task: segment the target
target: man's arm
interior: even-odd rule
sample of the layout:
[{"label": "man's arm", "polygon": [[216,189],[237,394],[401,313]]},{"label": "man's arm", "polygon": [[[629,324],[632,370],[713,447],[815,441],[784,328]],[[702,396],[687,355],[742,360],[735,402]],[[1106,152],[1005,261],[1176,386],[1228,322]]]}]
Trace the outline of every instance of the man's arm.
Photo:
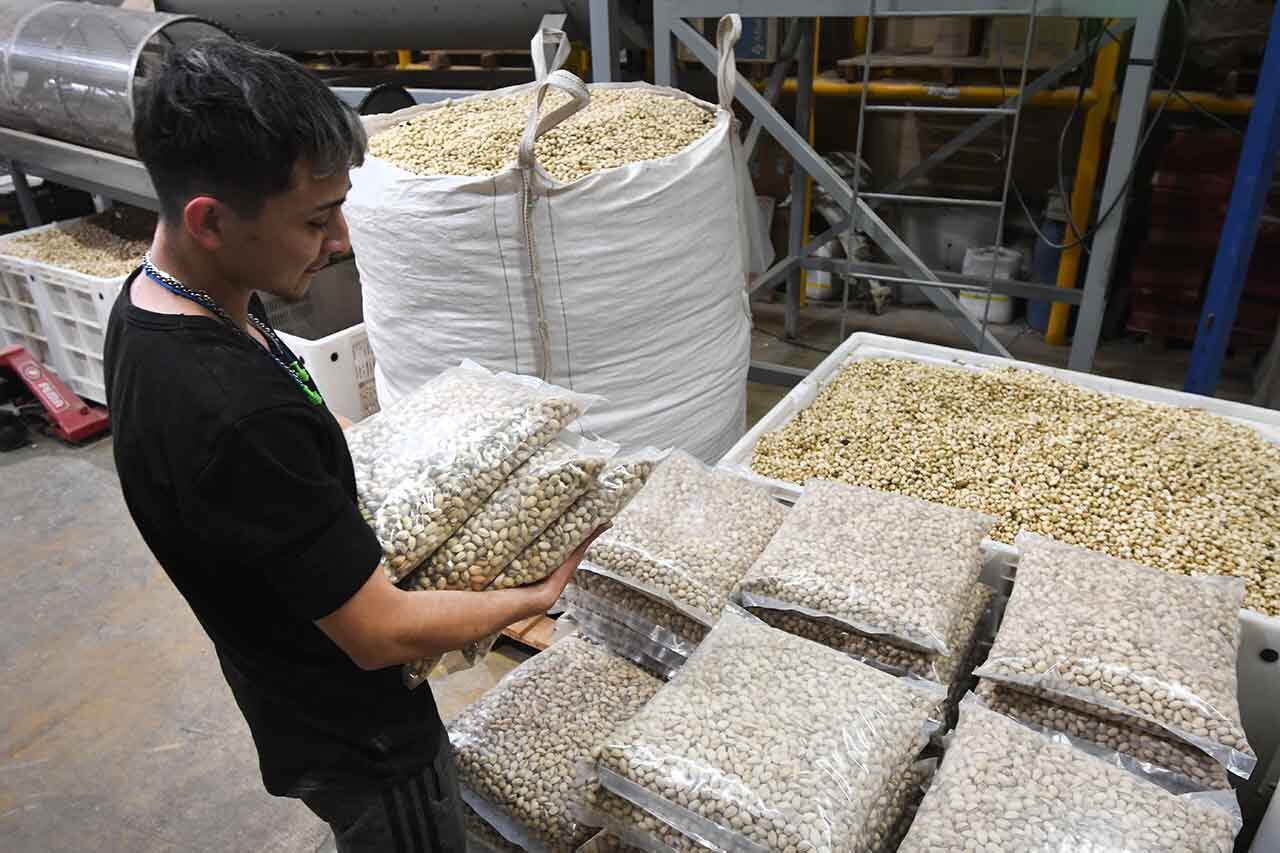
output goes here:
[{"label": "man's arm", "polygon": [[533,586],[493,591],[404,591],[393,585],[378,566],[356,594],[332,613],[316,621],[316,625],[362,669],[375,670],[462,648],[467,644],[497,632],[518,621],[544,612],[556,602],[599,530],[585,541],[554,574]]}]

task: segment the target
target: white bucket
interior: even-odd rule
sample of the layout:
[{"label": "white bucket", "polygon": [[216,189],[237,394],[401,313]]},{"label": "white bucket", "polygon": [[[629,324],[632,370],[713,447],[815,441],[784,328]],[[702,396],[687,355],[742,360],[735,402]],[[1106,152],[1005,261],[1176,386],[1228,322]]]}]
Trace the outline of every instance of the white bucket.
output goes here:
[{"label": "white bucket", "polygon": [[[1021,253],[1014,249],[991,247],[969,248],[965,253],[962,268],[963,275],[990,279],[994,266],[994,277],[998,279],[1011,279],[1021,264]],[[972,317],[981,322],[986,314],[986,322],[994,324],[1006,324],[1012,321],[1014,313],[1014,299],[1006,294],[988,294],[978,291],[960,291],[957,295],[962,309]]]},{"label": "white bucket", "polygon": [[[805,274],[805,295],[808,300],[821,301],[832,301],[842,299],[841,284],[830,272],[819,270],[807,270]],[[821,258],[832,258],[838,243],[832,241],[817,249],[814,254]]]}]

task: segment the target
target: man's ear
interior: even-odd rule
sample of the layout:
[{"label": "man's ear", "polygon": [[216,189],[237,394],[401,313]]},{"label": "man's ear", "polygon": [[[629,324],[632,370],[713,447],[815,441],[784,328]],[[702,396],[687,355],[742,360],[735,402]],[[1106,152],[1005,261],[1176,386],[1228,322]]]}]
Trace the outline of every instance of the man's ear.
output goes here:
[{"label": "man's ear", "polygon": [[227,211],[223,203],[210,196],[196,196],[189,200],[183,209],[183,219],[185,228],[195,242],[207,250],[215,250],[221,248],[224,243]]}]

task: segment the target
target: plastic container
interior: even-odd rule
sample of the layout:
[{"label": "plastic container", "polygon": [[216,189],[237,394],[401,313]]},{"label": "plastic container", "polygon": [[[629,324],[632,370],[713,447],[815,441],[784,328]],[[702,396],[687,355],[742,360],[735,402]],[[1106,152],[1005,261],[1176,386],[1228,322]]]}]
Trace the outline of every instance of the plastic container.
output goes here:
[{"label": "plastic container", "polygon": [[21,345],[35,358],[56,373],[62,374],[53,364],[48,338],[44,331],[26,272],[13,263],[14,259],[0,256],[0,346]]},{"label": "plastic container", "polygon": [[[921,205],[901,206],[897,214],[898,229],[905,243],[923,260],[934,268],[954,272],[961,271],[965,252],[971,247],[989,245],[995,237],[998,215],[988,210]],[[898,285],[898,301],[905,305],[924,304],[930,301],[922,288],[914,285]]]},{"label": "plastic container", "polygon": [[[989,279],[993,273],[996,279],[1012,279],[1021,263],[1021,253],[1013,249],[992,246],[966,249],[961,274]],[[997,324],[1007,324],[1013,320],[1015,304],[1015,299],[1007,294],[987,293],[976,291],[958,291],[959,306],[976,321]]]},{"label": "plastic container", "polygon": [[54,371],[78,396],[96,402],[105,402],[103,354],[107,322],[113,302],[127,276],[99,277],[29,259],[3,255],[5,240],[41,232],[81,220],[75,219],[26,230],[0,239],[0,277],[4,282],[0,303],[0,323],[8,343],[20,344]]},{"label": "plastic container", "polygon": [[[773,489],[775,494],[798,497],[801,486],[749,473],[753,449],[763,434],[774,431],[812,403],[820,391],[852,360],[868,358],[900,358],[924,363],[975,370],[1014,368],[1034,371],[1099,392],[1173,406],[1201,409],[1255,429],[1267,440],[1280,445],[1280,412],[1235,402],[962,350],[867,333],[854,333],[769,411],[721,460],[720,465]],[[1240,611],[1240,644],[1237,662],[1240,708],[1246,732],[1266,772],[1255,772],[1252,783],[1264,788],[1280,777],[1280,717],[1274,711],[1280,704],[1280,618],[1268,617],[1249,609]],[[982,579],[1002,593],[1007,591],[1006,571],[1000,569],[1017,559],[1013,546],[984,541],[987,560]],[[1260,849],[1280,850],[1280,843]]]},{"label": "plastic container", "polygon": [[[807,299],[817,301],[837,301],[841,299],[841,287],[839,282],[833,281],[836,277],[833,273],[821,270],[806,270],[805,275],[805,294]],[[834,252],[838,243],[834,241],[826,244],[814,251],[816,257],[829,259],[834,257]]]},{"label": "plastic container", "polygon": [[357,422],[379,410],[374,377],[374,358],[363,323],[359,281],[354,261],[349,259],[327,267],[317,274],[305,301],[291,304],[260,293],[269,318],[282,339],[306,364],[330,410]]},{"label": "plastic container", "polygon": [[127,276],[112,278],[97,278],[63,269],[48,268],[32,278],[33,289],[51,345],[55,368],[73,390],[83,398],[102,403],[106,401],[103,355],[107,325],[112,305]]}]

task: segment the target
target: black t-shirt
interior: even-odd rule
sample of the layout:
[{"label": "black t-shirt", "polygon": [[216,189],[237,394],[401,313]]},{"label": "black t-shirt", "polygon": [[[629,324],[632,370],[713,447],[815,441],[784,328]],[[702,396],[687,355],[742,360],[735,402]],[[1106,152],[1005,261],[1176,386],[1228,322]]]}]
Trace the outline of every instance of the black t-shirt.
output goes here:
[{"label": "black t-shirt", "polygon": [[429,764],[445,735],[430,689],[406,690],[397,667],[363,672],[312,622],[340,608],[368,579],[382,557],[378,541],[358,511],[352,462],[340,427],[325,406],[314,405],[256,341],[212,317],[157,314],[130,304],[133,274],[114,305],[105,342],[106,385],[114,438],[114,455],[126,503],[146,543],[212,639],[227,680],[254,736],[265,786],[273,794],[298,796],[321,787],[357,785],[414,772]]}]

